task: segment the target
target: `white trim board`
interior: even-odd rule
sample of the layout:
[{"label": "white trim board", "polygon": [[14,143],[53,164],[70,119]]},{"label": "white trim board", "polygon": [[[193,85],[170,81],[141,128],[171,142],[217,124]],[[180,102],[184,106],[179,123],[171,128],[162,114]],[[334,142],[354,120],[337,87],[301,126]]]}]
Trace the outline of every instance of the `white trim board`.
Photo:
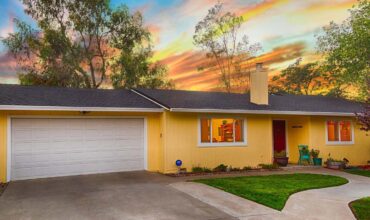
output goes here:
[{"label": "white trim board", "polygon": [[7,172],[6,179],[7,177],[7,182],[11,181],[11,162],[12,150],[11,141],[12,137],[11,135],[12,125],[11,120],[14,118],[25,118],[23,119],[29,118],[36,119],[38,118],[43,119],[47,118],[48,119],[69,118],[73,119],[77,119],[82,118],[80,119],[94,118],[98,119],[99,118],[103,119],[106,118],[106,119],[113,118],[120,118],[124,119],[126,118],[143,119],[144,139],[143,137],[144,155],[144,169],[148,171],[148,140],[147,136],[148,134],[147,117],[145,116],[90,116],[63,116],[33,115],[9,115],[7,118],[7,144],[6,148],[7,154],[7,163],[6,161],[7,168]]},{"label": "white trim board", "polygon": [[324,116],[355,116],[355,113],[351,113],[331,112],[317,112],[295,111],[284,111],[262,110],[252,110],[230,109],[201,109],[181,108],[171,108],[170,111],[173,112],[184,112],[205,113],[221,113],[242,114],[262,114],[283,115],[303,115]]},{"label": "white trim board", "polygon": [[110,107],[79,107],[57,106],[38,106],[16,105],[0,105],[0,110],[30,110],[51,111],[92,111],[97,112],[95,111],[110,112],[163,112],[163,108],[132,108]]}]

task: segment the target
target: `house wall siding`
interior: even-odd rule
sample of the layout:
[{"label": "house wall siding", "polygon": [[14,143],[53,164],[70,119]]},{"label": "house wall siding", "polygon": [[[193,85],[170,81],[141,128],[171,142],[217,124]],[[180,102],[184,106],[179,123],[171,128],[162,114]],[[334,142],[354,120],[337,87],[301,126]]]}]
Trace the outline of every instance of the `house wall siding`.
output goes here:
[{"label": "house wall siding", "polygon": [[78,116],[82,117],[87,116],[122,117],[129,116],[145,116],[147,119],[147,162],[149,171],[158,172],[163,172],[163,160],[161,156],[163,149],[163,147],[160,135],[161,131],[161,113],[143,113],[139,112],[135,113],[109,112],[91,112],[87,114],[83,115],[78,112],[66,111],[0,111],[0,182],[6,182],[7,172],[7,136],[8,120],[8,116],[15,116],[19,115],[26,116]]},{"label": "house wall siding", "polygon": [[[336,159],[340,159],[347,158],[350,162],[351,165],[362,165],[366,164],[370,159],[370,136],[366,136],[366,132],[360,130],[360,128],[355,119],[350,117],[321,117],[317,116],[315,117],[311,117],[310,130],[310,148],[320,149],[320,157],[322,157],[324,162],[328,158],[329,152],[332,158]],[[351,120],[354,127],[354,144],[342,145],[326,145],[326,130],[325,124],[328,119],[334,119],[341,120],[345,119],[347,120]]]},{"label": "house wall siding", "polygon": [[[175,113],[167,112],[166,122],[165,153],[165,173],[169,173],[176,172],[177,168],[174,162],[178,159],[183,160],[183,166],[190,172],[192,167],[197,166],[213,168],[222,163],[226,165],[230,165],[234,167],[255,166],[261,163],[272,163],[272,140],[271,117],[266,115],[262,116],[252,115],[208,114],[186,113]],[[243,118],[247,120],[247,145],[234,147],[227,146],[198,147],[198,130],[199,116],[208,116],[225,117],[229,118],[233,116]]]}]

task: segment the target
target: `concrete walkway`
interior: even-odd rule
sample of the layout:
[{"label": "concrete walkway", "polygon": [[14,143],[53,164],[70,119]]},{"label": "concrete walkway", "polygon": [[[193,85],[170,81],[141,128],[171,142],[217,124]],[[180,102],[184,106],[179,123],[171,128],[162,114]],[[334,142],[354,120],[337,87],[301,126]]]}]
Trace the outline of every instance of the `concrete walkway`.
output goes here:
[{"label": "concrete walkway", "polygon": [[[230,215],[239,219],[257,220],[270,219],[307,219],[314,220],[327,219],[346,220],[355,219],[348,205],[349,202],[363,197],[370,196],[370,178],[349,174],[343,172],[324,169],[308,169],[310,170],[286,171],[282,173],[292,173],[296,172],[305,173],[329,174],[343,177],[349,180],[349,183],[341,186],[335,187],[311,190],[301,192],[291,195],[284,208],[281,212],[242,198],[203,184],[188,182],[180,182],[171,184],[172,187],[217,208],[222,211]],[[276,174],[275,171],[270,174]],[[265,176],[267,173],[263,173]]]}]

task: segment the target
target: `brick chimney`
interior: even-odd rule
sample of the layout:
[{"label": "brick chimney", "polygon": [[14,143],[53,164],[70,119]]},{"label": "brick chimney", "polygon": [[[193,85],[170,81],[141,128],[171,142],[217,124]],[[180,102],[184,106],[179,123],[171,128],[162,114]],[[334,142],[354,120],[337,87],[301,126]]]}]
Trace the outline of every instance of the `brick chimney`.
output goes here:
[{"label": "brick chimney", "polygon": [[256,63],[256,71],[251,72],[250,81],[250,102],[260,105],[268,105],[268,72],[266,68],[263,68],[263,63]]}]

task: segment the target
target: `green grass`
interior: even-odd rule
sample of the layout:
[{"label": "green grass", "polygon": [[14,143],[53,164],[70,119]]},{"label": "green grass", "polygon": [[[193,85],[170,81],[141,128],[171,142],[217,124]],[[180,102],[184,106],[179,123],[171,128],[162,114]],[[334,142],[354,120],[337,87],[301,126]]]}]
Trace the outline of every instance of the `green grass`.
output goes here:
[{"label": "green grass", "polygon": [[347,173],[349,173],[363,176],[368,177],[370,177],[370,170],[362,170],[358,169],[355,169],[351,170],[346,170]]},{"label": "green grass", "polygon": [[366,197],[361,199],[351,202],[350,205],[350,206],[355,215],[358,220],[369,220],[370,218],[370,197]]},{"label": "green grass", "polygon": [[341,177],[327,175],[313,174],[285,174],[283,175],[255,176],[236,177],[224,178],[207,179],[193,180],[196,182],[206,184],[223,190],[233,194],[256,202],[261,204],[281,211],[284,207],[286,202],[290,195],[300,191],[341,185],[349,182]]}]

